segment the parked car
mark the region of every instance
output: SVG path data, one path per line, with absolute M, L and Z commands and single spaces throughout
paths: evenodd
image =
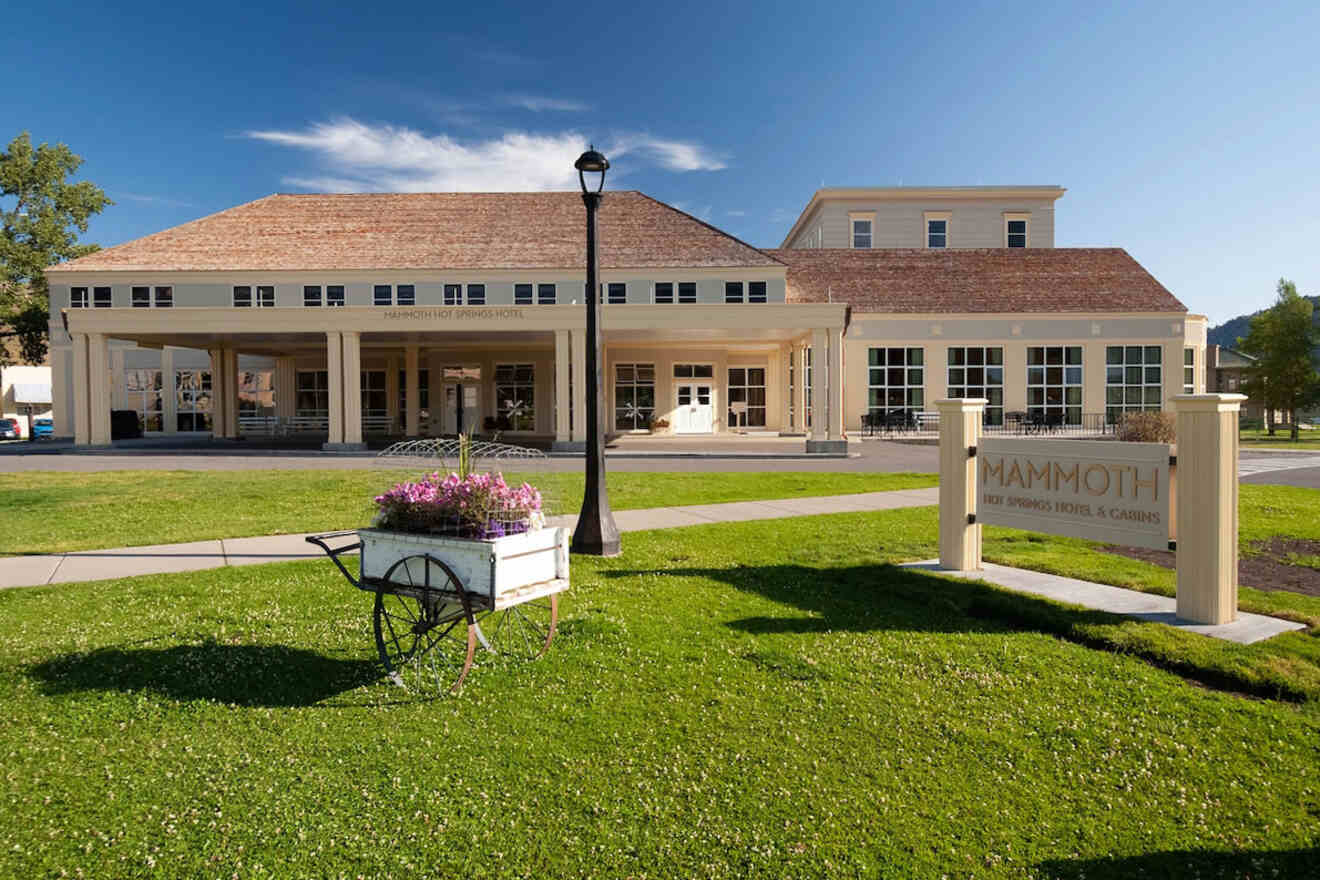
M 53 436 L 53 420 L 49 418 L 38 418 L 33 421 L 33 439 L 51 439 Z
M 8 418 L 0 418 L 0 440 L 22 439 L 22 435 L 20 425 L 16 419 Z

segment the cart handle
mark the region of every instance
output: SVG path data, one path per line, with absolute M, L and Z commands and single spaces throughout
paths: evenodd
M 358 585 L 358 579 L 353 576 L 339 559 L 339 555 L 359 550 L 363 543 L 359 540 L 337 547 L 331 547 L 326 540 L 350 536 L 357 537 L 357 532 L 353 530 L 347 530 L 315 535 L 309 535 L 305 537 L 306 541 L 321 548 L 337 566 L 348 580 L 355 585 Z

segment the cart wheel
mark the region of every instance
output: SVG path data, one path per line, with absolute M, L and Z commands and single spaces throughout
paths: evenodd
M 525 659 L 535 659 L 544 654 L 556 634 L 557 625 L 558 593 L 553 593 L 548 596 L 514 605 L 493 614 L 495 625 L 487 635 L 492 647 L 497 653 Z
M 471 609 L 460 600 L 462 585 L 449 567 L 434 557 L 418 555 L 399 560 L 388 570 L 381 587 L 376 593 L 373 617 L 376 641 L 380 658 L 391 682 L 412 690 L 429 689 L 458 691 L 472 666 L 476 642 Z

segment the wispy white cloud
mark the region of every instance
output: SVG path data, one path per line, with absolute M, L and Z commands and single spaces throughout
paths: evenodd
M 510 105 L 534 112 L 584 112 L 591 109 L 591 106 L 583 102 L 574 100 L 531 95 L 510 95 L 503 100 Z
M 690 203 L 682 201 L 677 201 L 673 203 L 673 207 L 681 211 L 704 221 L 709 221 L 713 210 L 713 205 L 708 204 L 702 205 L 694 205 Z
M 128 192 L 116 192 L 114 197 L 134 202 L 156 204 L 177 207 L 196 207 L 193 202 L 166 197 Z
M 577 188 L 577 179 L 571 165 L 587 144 L 587 137 L 575 131 L 541 134 L 511 131 L 487 140 L 459 141 L 446 134 L 428 135 L 405 126 L 369 125 L 348 117 L 310 125 L 302 130 L 265 130 L 245 132 L 247 138 L 306 151 L 316 157 L 323 168 L 313 173 L 290 175 L 284 181 L 298 187 L 339 192 L 364 191 L 533 191 Z M 628 156 L 674 171 L 715 170 L 726 167 L 722 159 L 711 159 L 700 144 L 645 135 L 617 136 L 603 148 L 614 162 Z

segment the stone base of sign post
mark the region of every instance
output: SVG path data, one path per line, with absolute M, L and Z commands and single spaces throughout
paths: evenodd
M 1201 624 L 1224 624 L 1237 618 L 1238 580 L 1238 417 L 1240 406 L 1247 397 L 1237 394 L 1176 395 L 1173 400 L 1177 423 L 1177 474 L 1175 512 L 1177 551 L 1176 615 L 1180 618 Z
M 981 436 L 983 412 L 988 400 L 979 399 L 947 399 L 934 402 L 939 415 L 939 460 L 940 464 L 939 505 L 939 532 L 940 568 L 952 571 L 975 571 L 981 569 L 982 529 L 975 521 L 977 486 L 976 459 L 973 452 Z

